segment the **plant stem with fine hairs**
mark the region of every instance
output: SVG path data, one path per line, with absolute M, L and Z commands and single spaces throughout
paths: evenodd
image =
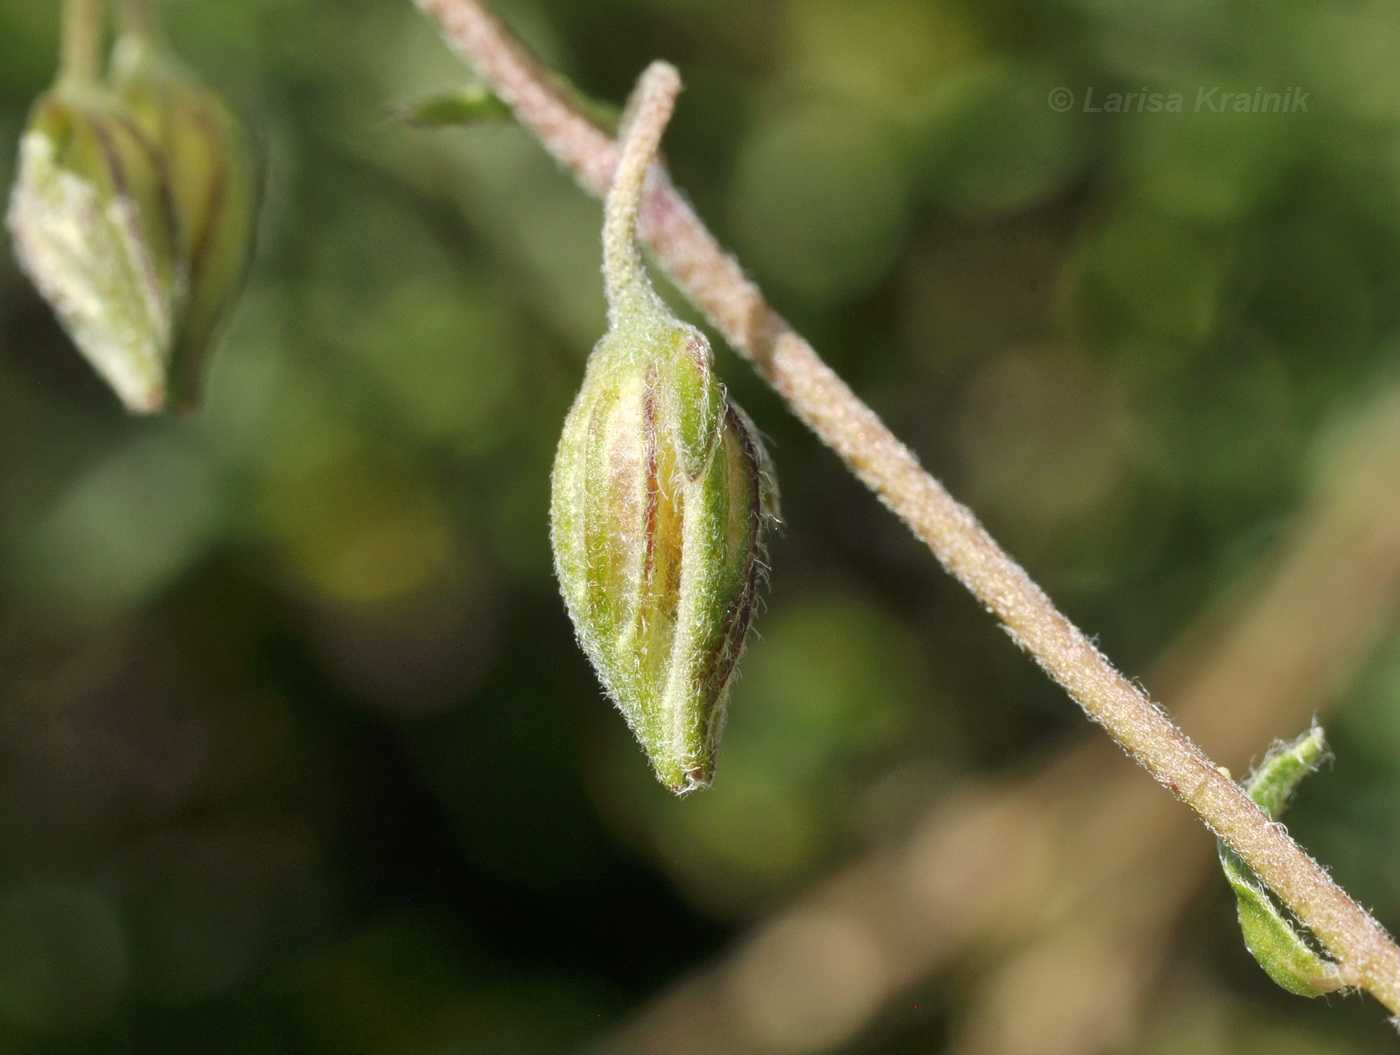
M 642 234 L 679 289 L 787 401 L 793 410 L 930 549 L 936 558 L 1001 621 L 1017 643 L 1101 725 L 1135 761 L 1197 813 L 1207 827 L 1227 843 L 1319 939 L 1339 965 L 1346 984 L 1367 989 L 1391 1011 L 1400 1016 L 1400 949 L 1382 927 L 1344 891 L 1141 691 L 1118 672 L 991 537 L 968 509 L 955 501 L 877 417 L 769 305 L 660 172 L 642 205 Z M 596 198 L 606 194 L 618 160 L 616 145 L 555 87 L 550 76 L 479 0 L 415 0 L 439 24 L 447 38 L 512 109 L 518 121 Z
M 603 242 L 604 257 L 603 270 L 609 308 L 610 324 L 616 328 L 626 311 L 645 310 L 635 302 L 646 301 L 656 308 L 664 310 L 643 268 L 636 237 L 639 208 L 647 175 L 656 156 L 664 129 L 670 118 L 680 87 L 679 74 L 670 64 L 655 63 L 643 73 L 634 95 L 637 112 L 632 115 L 616 171 L 606 197 Z

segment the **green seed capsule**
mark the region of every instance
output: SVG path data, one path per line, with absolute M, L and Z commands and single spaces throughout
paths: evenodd
M 552 532 L 556 569 L 581 645 L 645 750 L 661 782 L 680 794 L 710 784 L 731 681 L 753 613 L 761 541 L 763 455 L 754 430 L 713 375 L 710 348 L 701 332 L 675 319 L 652 289 L 635 246 L 636 213 L 645 176 L 679 87 L 674 68 L 656 63 L 644 76 L 607 207 L 605 259 L 611 326 L 591 356 L 584 383 L 566 421 L 553 472 Z
M 145 33 L 129 31 L 119 40 L 114 57 L 114 85 L 147 136 L 156 144 L 165 161 L 175 214 L 178 248 L 189 277 L 188 295 L 177 320 L 170 366 L 171 399 L 178 409 L 189 409 L 198 403 L 205 367 L 231 306 L 236 302 L 251 256 L 257 199 L 254 165 L 244 126 L 218 95 L 185 70 Z
M 50 304 L 77 346 L 133 412 L 152 412 L 163 404 L 176 315 L 184 294 L 185 276 L 174 247 L 174 223 L 163 158 L 123 103 L 98 88 L 59 88 L 37 101 L 21 142 L 19 167 L 7 219 L 20 263 Z

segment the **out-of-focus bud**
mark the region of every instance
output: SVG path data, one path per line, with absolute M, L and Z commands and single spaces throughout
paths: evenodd
M 174 225 L 164 159 L 121 102 L 97 88 L 59 88 L 37 101 L 21 142 L 19 167 L 7 219 L 21 265 L 51 305 L 77 346 L 133 412 L 150 412 L 162 407 L 177 312 L 183 298 L 185 278 L 174 243 Z
M 635 243 L 636 213 L 644 178 L 679 88 L 675 69 L 658 63 L 645 73 L 607 208 L 604 256 L 612 327 L 591 355 L 584 383 L 565 423 L 553 473 L 552 534 L 557 574 L 582 647 L 643 746 L 661 782 L 679 794 L 710 784 L 732 676 L 745 641 L 754 606 L 763 520 L 763 457 L 756 433 L 713 375 L 710 349 L 702 333 L 674 318 L 654 292 L 640 262 Z
M 146 33 L 127 31 L 118 41 L 113 60 L 114 87 L 164 159 L 174 211 L 178 252 L 188 274 L 189 290 L 176 321 L 170 365 L 170 399 L 176 409 L 189 409 L 198 404 L 205 368 L 222 326 L 238 296 L 251 257 L 257 201 L 256 168 L 245 128 L 219 96 L 187 71 Z

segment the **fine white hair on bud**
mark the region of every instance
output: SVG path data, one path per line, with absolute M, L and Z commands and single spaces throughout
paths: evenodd
M 765 458 L 756 432 L 714 376 L 710 346 L 701 332 L 675 318 L 653 288 L 641 260 L 635 228 L 642 194 L 681 83 L 669 64 L 653 63 L 640 80 L 624 122 L 622 151 L 605 207 L 604 268 L 610 328 L 592 352 L 581 389 L 566 420 L 554 467 L 551 515 L 556 572 L 577 636 L 603 683 L 644 748 L 660 782 L 679 794 L 710 784 L 731 682 L 753 615 L 763 523 Z

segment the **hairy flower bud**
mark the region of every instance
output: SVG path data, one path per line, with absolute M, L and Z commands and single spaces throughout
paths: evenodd
M 605 343 L 595 353 L 582 389 L 566 422 L 554 471 L 552 518 L 556 565 L 568 608 L 586 653 L 647 751 L 661 781 L 677 791 L 710 783 L 728 687 L 752 614 L 761 516 L 757 443 L 743 416 L 725 402 L 723 390 L 708 374 L 709 349 L 697 332 L 680 329 L 654 335 L 655 354 L 639 355 L 624 342 Z
M 222 325 L 237 297 L 251 257 L 257 194 L 252 154 L 243 125 L 217 94 L 204 85 L 144 34 L 129 31 L 118 43 L 114 58 L 114 85 L 147 136 L 154 142 L 164 158 L 175 215 L 178 252 L 188 272 L 189 290 L 175 328 L 170 366 L 171 400 L 182 410 L 198 403 L 205 365 Z
M 174 227 L 163 158 L 120 101 L 98 89 L 56 89 L 36 102 L 21 143 L 19 167 L 7 218 L 20 263 L 53 308 L 77 346 L 132 411 L 149 412 L 162 406 L 176 313 L 183 296 L 184 274 L 174 248 Z
M 713 375 L 710 350 L 703 334 L 673 317 L 651 288 L 636 251 L 635 229 L 638 198 L 678 86 L 674 69 L 658 64 L 646 73 L 607 209 L 605 264 L 612 326 L 592 354 L 581 391 L 568 415 L 553 471 L 552 534 L 557 574 L 582 647 L 645 750 L 661 782 L 679 794 L 710 783 L 732 677 L 753 612 L 762 521 L 762 451 L 753 428 Z

